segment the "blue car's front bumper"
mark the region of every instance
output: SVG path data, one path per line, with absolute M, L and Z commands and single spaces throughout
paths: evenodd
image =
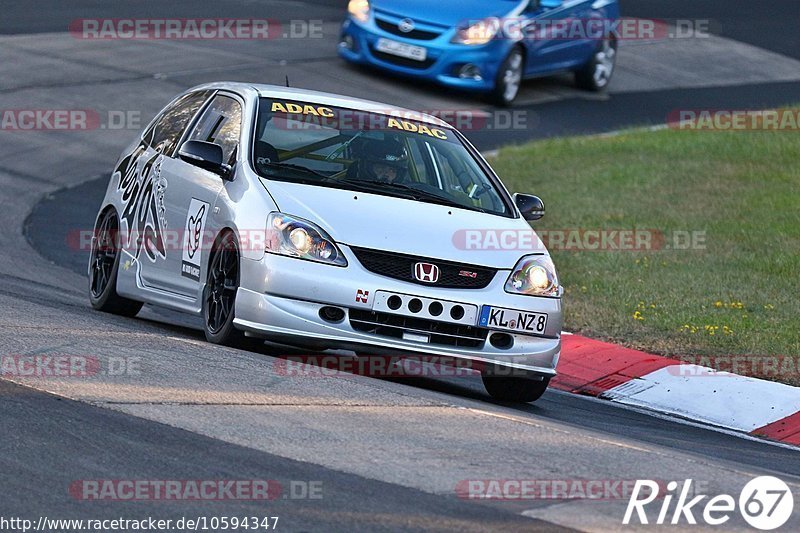
M 433 40 L 414 40 L 381 30 L 372 19 L 363 25 L 349 18 L 344 22 L 338 51 L 341 57 L 353 63 L 370 65 L 399 74 L 426 80 L 465 90 L 486 92 L 493 89 L 499 67 L 512 46 L 509 40 L 493 40 L 483 46 L 473 46 L 454 44 L 450 42 L 454 33 L 452 29 L 445 31 Z M 393 56 L 376 51 L 376 43 L 380 37 L 407 44 L 424 47 L 427 51 L 426 61 L 417 61 Z M 480 71 L 480 79 L 459 77 L 459 71 L 467 64 L 475 65 Z M 343 44 L 347 36 L 352 44 L 349 48 Z

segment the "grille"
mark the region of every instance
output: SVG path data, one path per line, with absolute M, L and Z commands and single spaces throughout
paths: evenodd
M 496 273 L 495 269 L 413 256 L 395 253 L 352 247 L 354 253 L 361 264 L 371 272 L 388 277 L 422 285 L 449 288 L 479 289 L 484 288 L 491 282 Z M 435 283 L 421 282 L 414 277 L 414 265 L 419 262 L 424 262 L 434 264 L 440 268 L 439 280 Z M 474 273 L 475 277 L 459 275 L 463 271 Z
M 403 332 L 418 333 L 430 335 L 430 343 L 434 344 L 470 348 L 479 348 L 486 342 L 488 330 L 471 326 L 453 324 L 380 312 L 375 312 L 358 309 L 349 309 L 349 318 L 351 327 L 358 331 L 389 337 L 402 338 Z
M 436 60 L 428 58 L 423 61 L 418 61 L 380 52 L 373 48 L 371 48 L 371 52 L 374 57 L 383 61 L 408 68 L 413 68 L 422 70 L 428 68 L 434 64 Z
M 397 23 L 394 23 L 376 18 L 376 23 L 378 27 L 387 32 L 396 35 L 411 39 L 420 40 L 431 40 L 437 38 L 441 33 L 422 30 L 414 29 L 412 31 L 405 33 L 399 30 Z

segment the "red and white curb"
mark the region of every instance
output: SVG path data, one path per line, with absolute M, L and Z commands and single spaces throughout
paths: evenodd
M 559 375 L 550 382 L 553 388 L 575 393 L 599 397 L 630 406 L 651 410 L 751 435 L 800 446 L 800 388 L 774 382 L 719 371 L 575 335 L 565 334 L 562 338 L 562 351 L 557 370 Z

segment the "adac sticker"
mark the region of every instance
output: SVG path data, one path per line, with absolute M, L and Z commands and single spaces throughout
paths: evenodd
M 332 109 L 327 107 L 308 104 L 302 104 L 304 105 L 288 102 L 280 102 L 276 101 L 272 103 L 271 111 L 285 113 L 310 115 L 328 118 L 334 118 L 334 113 Z
M 209 209 L 209 204 L 198 199 L 192 198 L 187 215 L 187 219 L 184 228 L 184 239 L 181 272 L 182 276 L 187 277 L 196 281 L 200 281 L 200 268 L 202 256 L 203 246 L 202 242 Z
M 444 130 L 436 128 L 430 128 L 422 124 L 417 124 L 410 122 L 389 117 L 387 125 L 390 128 L 399 129 L 404 131 L 426 135 L 444 140 L 448 139 L 446 132 Z

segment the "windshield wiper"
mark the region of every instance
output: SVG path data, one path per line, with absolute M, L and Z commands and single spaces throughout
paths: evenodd
M 452 199 L 421 189 L 404 184 L 394 183 L 386 183 L 385 185 L 396 189 L 408 191 L 412 194 L 416 196 L 418 200 L 425 199 L 432 201 L 432 202 L 464 209 L 476 210 L 482 212 L 486 212 L 485 209 L 476 206 L 464 205 Z
M 333 185 L 339 183 L 348 185 L 358 190 L 365 192 L 379 193 L 383 192 L 387 192 L 383 184 L 367 180 L 363 180 L 348 178 L 332 180 L 327 181 Z M 400 196 L 407 199 L 417 199 L 409 194 L 404 194 Z
M 292 164 L 288 163 L 272 162 L 268 162 L 266 163 L 260 163 L 263 165 L 278 168 L 282 168 L 299 171 L 311 174 L 322 178 L 328 180 L 329 176 L 313 169 L 300 165 Z
M 484 209 L 474 206 L 463 205 L 454 200 L 420 189 L 403 184 L 384 182 L 377 182 L 366 180 L 344 179 L 337 181 L 356 186 L 368 191 L 387 192 L 387 189 L 394 191 L 405 193 L 413 199 L 418 200 L 427 200 L 432 203 L 465 209 L 470 209 L 482 212 L 486 212 Z

